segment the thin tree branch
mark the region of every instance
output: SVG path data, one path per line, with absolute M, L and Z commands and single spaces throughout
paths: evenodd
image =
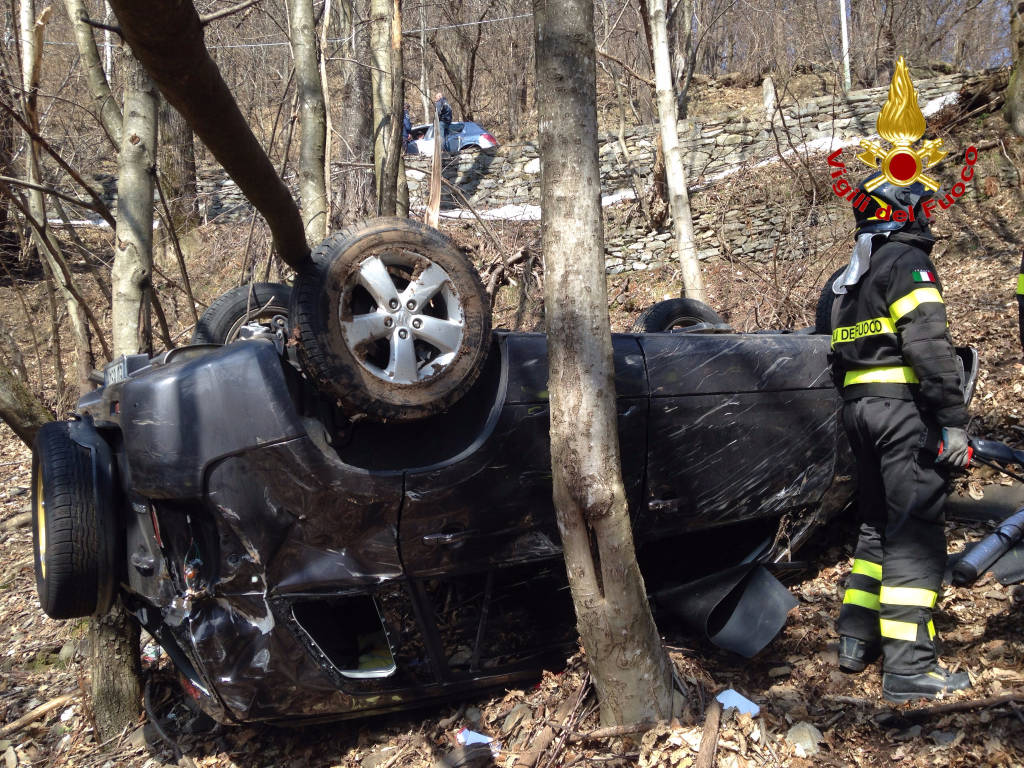
M 647 85 L 653 89 L 655 85 L 654 81 L 644 76 L 637 72 L 619 58 L 598 48 L 597 51 L 598 55 L 608 59 L 620 65 L 626 73 Z
M 63 279 L 63 285 L 80 304 L 88 320 L 93 326 L 104 355 L 108 360 L 112 359 L 110 349 L 103 335 L 103 330 L 90 306 L 84 299 L 73 282 L 70 270 L 66 262 L 58 252 L 54 251 L 49 239 L 45 235 L 45 227 L 33 217 L 27 206 L 10 188 L 6 183 L 0 181 L 0 189 L 4 190 L 9 198 L 19 210 L 36 233 L 41 244 L 47 249 L 61 271 Z
M 0 175 L 0 181 L 40 191 L 62 199 L 80 207 L 90 210 L 100 215 L 104 215 L 104 210 L 102 209 L 93 202 L 80 199 L 63 193 L 51 187 L 34 183 L 24 180 Z
M 47 152 L 62 169 L 70 175 L 75 182 L 79 184 L 99 208 L 95 211 L 100 215 L 114 228 L 116 224 L 113 215 L 97 192 L 88 184 L 84 180 L 39 133 L 35 131 L 21 115 L 5 102 L 0 101 L 0 108 L 7 112 L 31 138 L 37 144 Z
M 230 7 L 208 14 L 199 16 L 200 23 L 205 26 L 216 20 L 242 11 L 262 1 L 260 0 L 246 0 L 246 1 Z
M 113 32 L 123 37 L 121 28 L 116 25 L 110 25 L 93 20 L 83 15 L 78 19 L 83 23 L 95 28 Z

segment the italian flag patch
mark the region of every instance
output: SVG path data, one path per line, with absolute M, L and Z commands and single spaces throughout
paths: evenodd
M 936 279 L 934 273 L 928 270 L 914 270 L 912 274 L 914 283 L 935 283 Z

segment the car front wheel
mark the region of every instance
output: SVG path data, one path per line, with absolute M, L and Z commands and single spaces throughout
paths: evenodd
M 384 218 L 341 231 L 327 239 L 312 253 L 312 265 L 296 278 L 289 315 L 303 366 L 320 389 L 336 397 L 347 414 L 383 420 L 412 420 L 441 412 L 461 397 L 475 381 L 486 357 L 490 338 L 489 304 L 482 284 L 471 262 L 437 230 L 407 219 Z
M 94 491 L 93 470 L 89 451 L 72 441 L 68 422 L 53 422 L 43 426 L 37 435 L 33 453 L 32 480 L 32 516 L 34 557 L 37 591 L 44 613 L 55 619 L 78 618 L 109 610 L 116 579 L 114 559 L 117 538 L 111 510 L 98 508 Z

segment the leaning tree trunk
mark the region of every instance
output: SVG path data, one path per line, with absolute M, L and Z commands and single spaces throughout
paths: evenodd
M 1024 137 L 1024 2 L 1018 1 L 1011 6 L 1011 37 L 1010 46 L 1013 58 L 1013 67 L 1006 93 L 1006 100 L 1005 113 L 1013 131 L 1019 136 Z
M 193 4 L 185 1 L 144 3 L 131 0 L 110 0 L 124 38 L 167 100 L 181 113 L 252 204 L 266 219 L 279 255 L 293 269 L 301 269 L 308 261 L 309 251 L 298 207 L 250 128 L 205 46 L 203 26 Z
M 118 199 L 116 241 L 112 274 L 112 314 L 114 355 L 133 354 L 150 348 L 149 316 L 152 264 L 153 200 L 157 134 L 157 98 L 154 86 L 143 68 L 128 50 L 124 48 L 124 117 L 118 167 Z M 94 717 L 99 739 L 106 740 L 115 736 L 138 717 L 140 709 L 139 629 L 118 600 L 108 615 L 90 621 L 90 661 Z
M 695 239 L 684 164 L 678 140 L 677 117 L 677 107 L 668 47 L 666 11 L 666 0 L 647 0 L 651 24 L 652 54 L 654 66 L 661 141 L 664 155 L 669 208 L 672 219 L 677 251 L 682 272 L 683 296 L 701 301 L 706 301 L 706 294 L 695 246 Z
M 32 446 L 37 432 L 44 424 L 52 420 L 52 416 L 32 393 L 22 378 L 8 366 L 0 364 L 0 420 L 4 421 L 25 444 Z
M 91 26 L 83 20 L 89 18 L 84 0 L 65 0 L 66 9 L 74 29 L 76 44 L 86 76 L 87 84 L 94 108 L 109 139 L 115 146 L 119 146 L 122 117 L 117 101 L 112 94 L 100 60 L 99 52 L 93 34 Z
M 326 107 L 318 59 L 313 0 L 291 0 L 289 24 L 297 90 L 300 128 L 299 185 L 302 218 L 307 242 L 317 244 L 328 234 L 327 195 L 325 172 L 326 128 Z
M 667 719 L 671 714 L 671 672 L 652 617 L 635 555 L 621 472 L 616 416 L 614 376 L 605 273 L 597 139 L 595 50 L 592 0 L 534 0 L 540 142 L 545 311 L 548 338 L 551 454 L 555 506 L 578 627 L 601 706 L 601 719 L 604 724 L 628 724 Z

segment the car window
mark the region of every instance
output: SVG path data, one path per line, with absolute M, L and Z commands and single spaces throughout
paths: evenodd
M 425 137 L 429 129 L 428 127 L 424 127 L 420 128 L 415 128 L 410 131 L 410 135 L 411 139 L 415 140 L 420 139 Z
M 452 123 L 449 127 L 449 133 L 459 133 L 464 130 L 465 124 L 463 123 Z

